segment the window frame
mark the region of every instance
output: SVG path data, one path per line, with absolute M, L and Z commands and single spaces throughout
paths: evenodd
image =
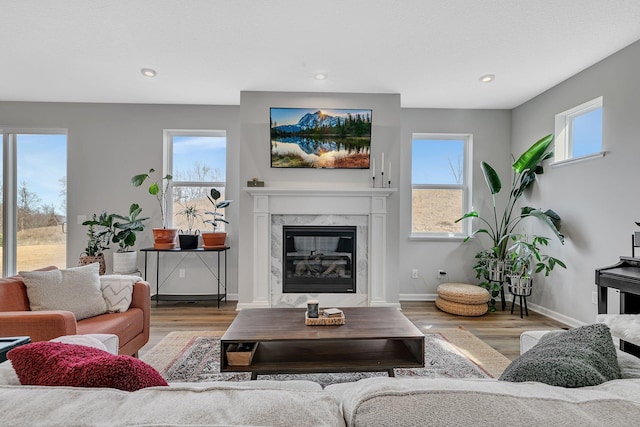
M 173 138 L 185 136 L 200 137 L 224 137 L 226 142 L 227 134 L 227 130 L 206 130 L 202 129 L 198 130 L 190 129 L 165 129 L 163 132 L 163 147 L 164 149 L 163 176 L 170 172 L 173 176 Z M 180 181 L 173 179 L 169 182 L 167 198 L 168 199 L 166 216 L 171 220 L 169 227 L 174 227 L 174 217 L 173 206 L 174 186 L 179 187 L 205 187 L 224 188 L 226 193 L 226 166 L 225 167 L 225 181 Z M 226 164 L 227 146 L 225 141 L 225 166 Z
M 603 109 L 603 117 L 602 121 L 604 122 L 603 97 L 601 96 L 557 114 L 555 117 L 555 132 L 554 155 L 554 161 L 551 163 L 551 167 L 578 162 L 589 159 L 601 157 L 605 155 L 603 134 L 601 137 L 601 147 L 599 151 L 575 157 L 571 155 L 574 143 L 573 136 L 573 123 L 576 118 L 599 109 Z
M 457 233 L 447 232 L 413 232 L 413 207 L 412 198 L 414 189 L 461 189 L 463 193 L 462 196 L 462 214 L 469 212 L 472 208 L 472 190 L 473 172 L 472 168 L 473 148 L 473 134 L 467 133 L 434 133 L 416 132 L 412 134 L 411 145 L 411 168 L 413 163 L 413 145 L 415 140 L 461 140 L 464 142 L 463 155 L 463 175 L 462 184 L 413 184 L 413 174 L 411 170 L 410 175 L 410 198 L 411 202 L 410 215 L 410 221 L 409 240 L 416 240 L 445 241 L 462 241 L 470 235 L 471 231 L 471 221 L 461 221 L 461 231 Z

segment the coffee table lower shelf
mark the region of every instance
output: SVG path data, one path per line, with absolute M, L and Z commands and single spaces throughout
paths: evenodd
M 221 372 L 251 372 L 253 379 L 262 374 L 283 374 L 337 372 L 363 372 L 384 371 L 388 372 L 389 376 L 394 376 L 393 368 L 415 368 L 424 366 L 424 339 L 415 339 L 369 339 L 347 340 L 299 340 L 277 341 L 260 341 L 250 365 L 244 366 L 229 366 L 226 357 L 226 350 L 228 346 L 239 341 L 221 341 Z

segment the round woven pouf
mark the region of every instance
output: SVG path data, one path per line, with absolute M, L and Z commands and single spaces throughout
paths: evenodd
M 451 314 L 465 316 L 479 316 L 483 315 L 488 311 L 488 307 L 487 303 L 490 298 L 489 292 L 485 289 L 475 285 L 460 283 L 446 283 L 438 286 L 437 290 L 438 296 L 436 300 L 436 306 L 443 311 Z

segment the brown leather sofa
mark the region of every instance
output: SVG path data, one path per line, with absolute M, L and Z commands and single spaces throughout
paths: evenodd
M 74 314 L 68 311 L 31 311 L 26 289 L 22 277 L 18 276 L 0 279 L 0 337 L 19 336 L 29 336 L 32 342 L 45 341 L 64 335 L 87 334 L 116 334 L 119 339 L 119 354 L 133 355 L 137 356 L 138 350 L 148 342 L 150 327 L 150 284 L 144 280 L 134 284 L 131 306 L 126 312 L 118 313 L 109 313 L 76 321 Z M 46 267 L 51 270 L 57 267 Z

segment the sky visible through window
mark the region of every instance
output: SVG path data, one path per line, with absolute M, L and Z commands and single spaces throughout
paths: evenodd
M 222 181 L 226 181 L 226 137 L 200 136 L 173 136 L 173 169 L 174 179 L 182 179 L 177 176 L 180 173 L 187 173 L 193 170 L 195 165 L 198 164 L 209 167 L 214 174 L 210 178 Z M 214 175 L 216 170 L 220 172 L 219 176 Z
M 571 155 L 573 158 L 600 152 L 602 149 L 602 108 L 598 108 L 587 113 L 577 116 L 573 120 L 573 151 Z
M 18 190 L 25 182 L 29 192 L 35 194 L 39 199 L 41 205 L 53 206 L 56 213 L 66 215 L 66 209 L 65 203 L 66 197 L 66 146 L 67 136 L 63 134 L 17 134 L 17 180 Z
M 453 169 L 458 172 L 462 171 L 463 166 L 464 140 L 457 140 L 417 139 L 413 139 L 412 154 L 412 184 L 458 184 Z

